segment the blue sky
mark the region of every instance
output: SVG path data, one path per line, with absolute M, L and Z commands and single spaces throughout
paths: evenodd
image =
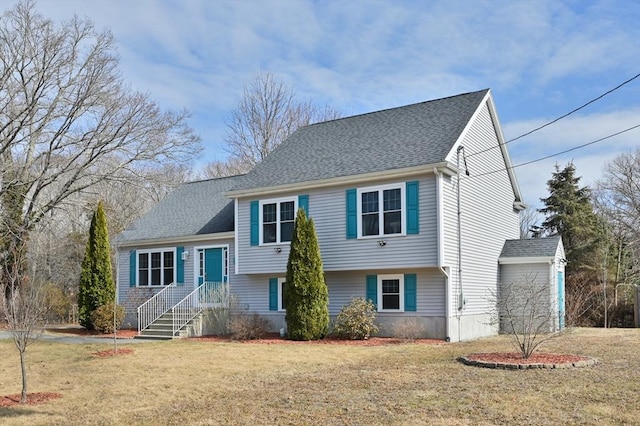
M 192 113 L 190 124 L 202 138 L 205 154 L 202 161 L 221 160 L 226 156 L 224 149 L 225 121 L 239 102 L 244 85 L 261 70 L 270 71 L 293 88 L 299 98 L 330 105 L 347 116 L 483 89 L 491 88 L 506 139 L 510 139 L 554 119 L 591 100 L 640 72 L 640 0 L 597 1 L 559 0 L 485 1 L 217 1 L 195 0 L 172 1 L 150 0 L 40 0 L 37 7 L 45 16 L 58 21 L 76 15 L 89 17 L 99 28 L 110 28 L 117 40 L 123 75 L 136 89 L 150 93 L 163 107 L 174 109 L 188 108 Z M 514 165 L 558 152 L 640 124 L 640 77 L 627 85 L 564 120 L 508 145 Z M 640 128 L 585 148 L 515 170 L 526 202 L 537 206 L 546 193 L 546 184 L 557 162 L 563 165 L 573 159 L 585 185 L 600 177 L 604 164 L 620 152 L 627 152 L 640 145 Z M 15 4 L 2 0 L 3 10 Z

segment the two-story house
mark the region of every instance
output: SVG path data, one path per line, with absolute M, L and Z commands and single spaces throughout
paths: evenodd
M 131 322 L 153 323 L 157 314 L 206 282 L 228 282 L 231 291 L 245 308 L 270 319 L 275 330 L 285 327 L 282 291 L 296 210 L 302 207 L 315 222 L 329 294 L 329 311 L 333 317 L 354 297 L 366 297 L 376 302 L 383 335 L 393 335 L 394 323 L 405 318 L 417 318 L 423 326 L 424 336 L 459 341 L 497 333 L 496 325 L 490 325 L 491 297 L 499 286 L 499 258 L 506 241 L 519 238 L 518 213 L 524 206 L 507 150 L 490 90 L 481 91 L 314 124 L 299 129 L 246 175 L 184 184 L 118 237 L 118 298 L 131 312 L 151 295 L 171 286 L 175 295 L 149 318 L 128 317 Z

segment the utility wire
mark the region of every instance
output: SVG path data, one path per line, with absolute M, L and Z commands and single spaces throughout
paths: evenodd
M 640 127 L 640 124 L 635 125 L 626 129 L 590 142 L 567 149 L 559 152 L 542 157 L 522 163 L 505 168 L 502 168 L 495 170 L 483 173 L 476 175 L 471 175 L 470 178 L 474 178 L 488 175 L 527 165 L 547 159 L 567 153 L 573 151 L 598 143 L 616 136 L 627 132 Z
M 555 123 L 562 119 L 567 117 L 582 109 L 595 102 L 601 99 L 607 95 L 617 90 L 639 77 L 640 77 L 640 72 L 634 76 L 615 87 L 593 99 L 579 107 L 545 124 L 507 141 L 503 144 L 505 145 L 520 139 Z M 468 154 L 467 157 L 471 157 L 488 151 L 499 147 L 500 145 L 492 146 L 479 151 Z

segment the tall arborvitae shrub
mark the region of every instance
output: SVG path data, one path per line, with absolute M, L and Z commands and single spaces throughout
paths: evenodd
M 313 220 L 307 218 L 304 209 L 298 209 L 292 238 L 287 266 L 286 282 L 283 295 L 286 308 L 287 335 L 291 340 L 314 340 L 324 338 L 328 332 L 329 323 L 328 300 L 328 291 L 324 276 L 321 256 L 314 225 Z
M 92 218 L 85 255 L 82 265 L 78 297 L 79 323 L 88 329 L 94 329 L 91 314 L 101 306 L 114 301 L 115 289 L 112 273 L 107 223 L 102 202 L 100 202 Z

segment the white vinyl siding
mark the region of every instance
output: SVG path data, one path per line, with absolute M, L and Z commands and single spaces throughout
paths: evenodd
M 479 315 L 486 314 L 490 308 L 489 295 L 497 290 L 498 272 L 497 260 L 504 244 L 505 240 L 519 238 L 518 214 L 513 210 L 514 194 L 505 166 L 505 162 L 498 144 L 498 140 L 487 104 L 481 106 L 478 115 L 461 142 L 467 155 L 467 166 L 470 176 L 466 176 L 463 170 L 460 182 L 461 220 L 462 236 L 462 281 L 464 298 L 466 302 L 462 315 Z M 459 280 L 457 270 L 458 257 L 457 236 L 457 176 L 443 180 L 445 264 L 450 267 L 452 291 L 451 304 L 451 313 L 458 313 Z M 455 151 L 449 161 L 456 162 Z
M 380 246 L 377 241 L 383 237 L 375 237 L 360 239 L 345 239 L 346 217 L 345 191 L 354 185 L 348 185 L 305 191 L 309 196 L 309 216 L 314 220 L 325 271 L 362 270 L 373 269 L 437 267 L 437 233 L 436 222 L 435 177 L 430 174 L 420 177 L 413 177 L 409 180 L 419 180 L 419 234 L 408 234 L 399 238 L 394 235 L 384 236 L 386 246 Z M 250 243 L 250 200 L 242 199 L 238 203 L 238 255 L 240 259 L 238 273 L 243 274 L 266 274 L 273 277 L 285 270 L 289 252 L 289 243 L 253 247 Z M 398 187 L 397 180 L 392 182 L 382 181 L 377 186 L 391 185 Z

